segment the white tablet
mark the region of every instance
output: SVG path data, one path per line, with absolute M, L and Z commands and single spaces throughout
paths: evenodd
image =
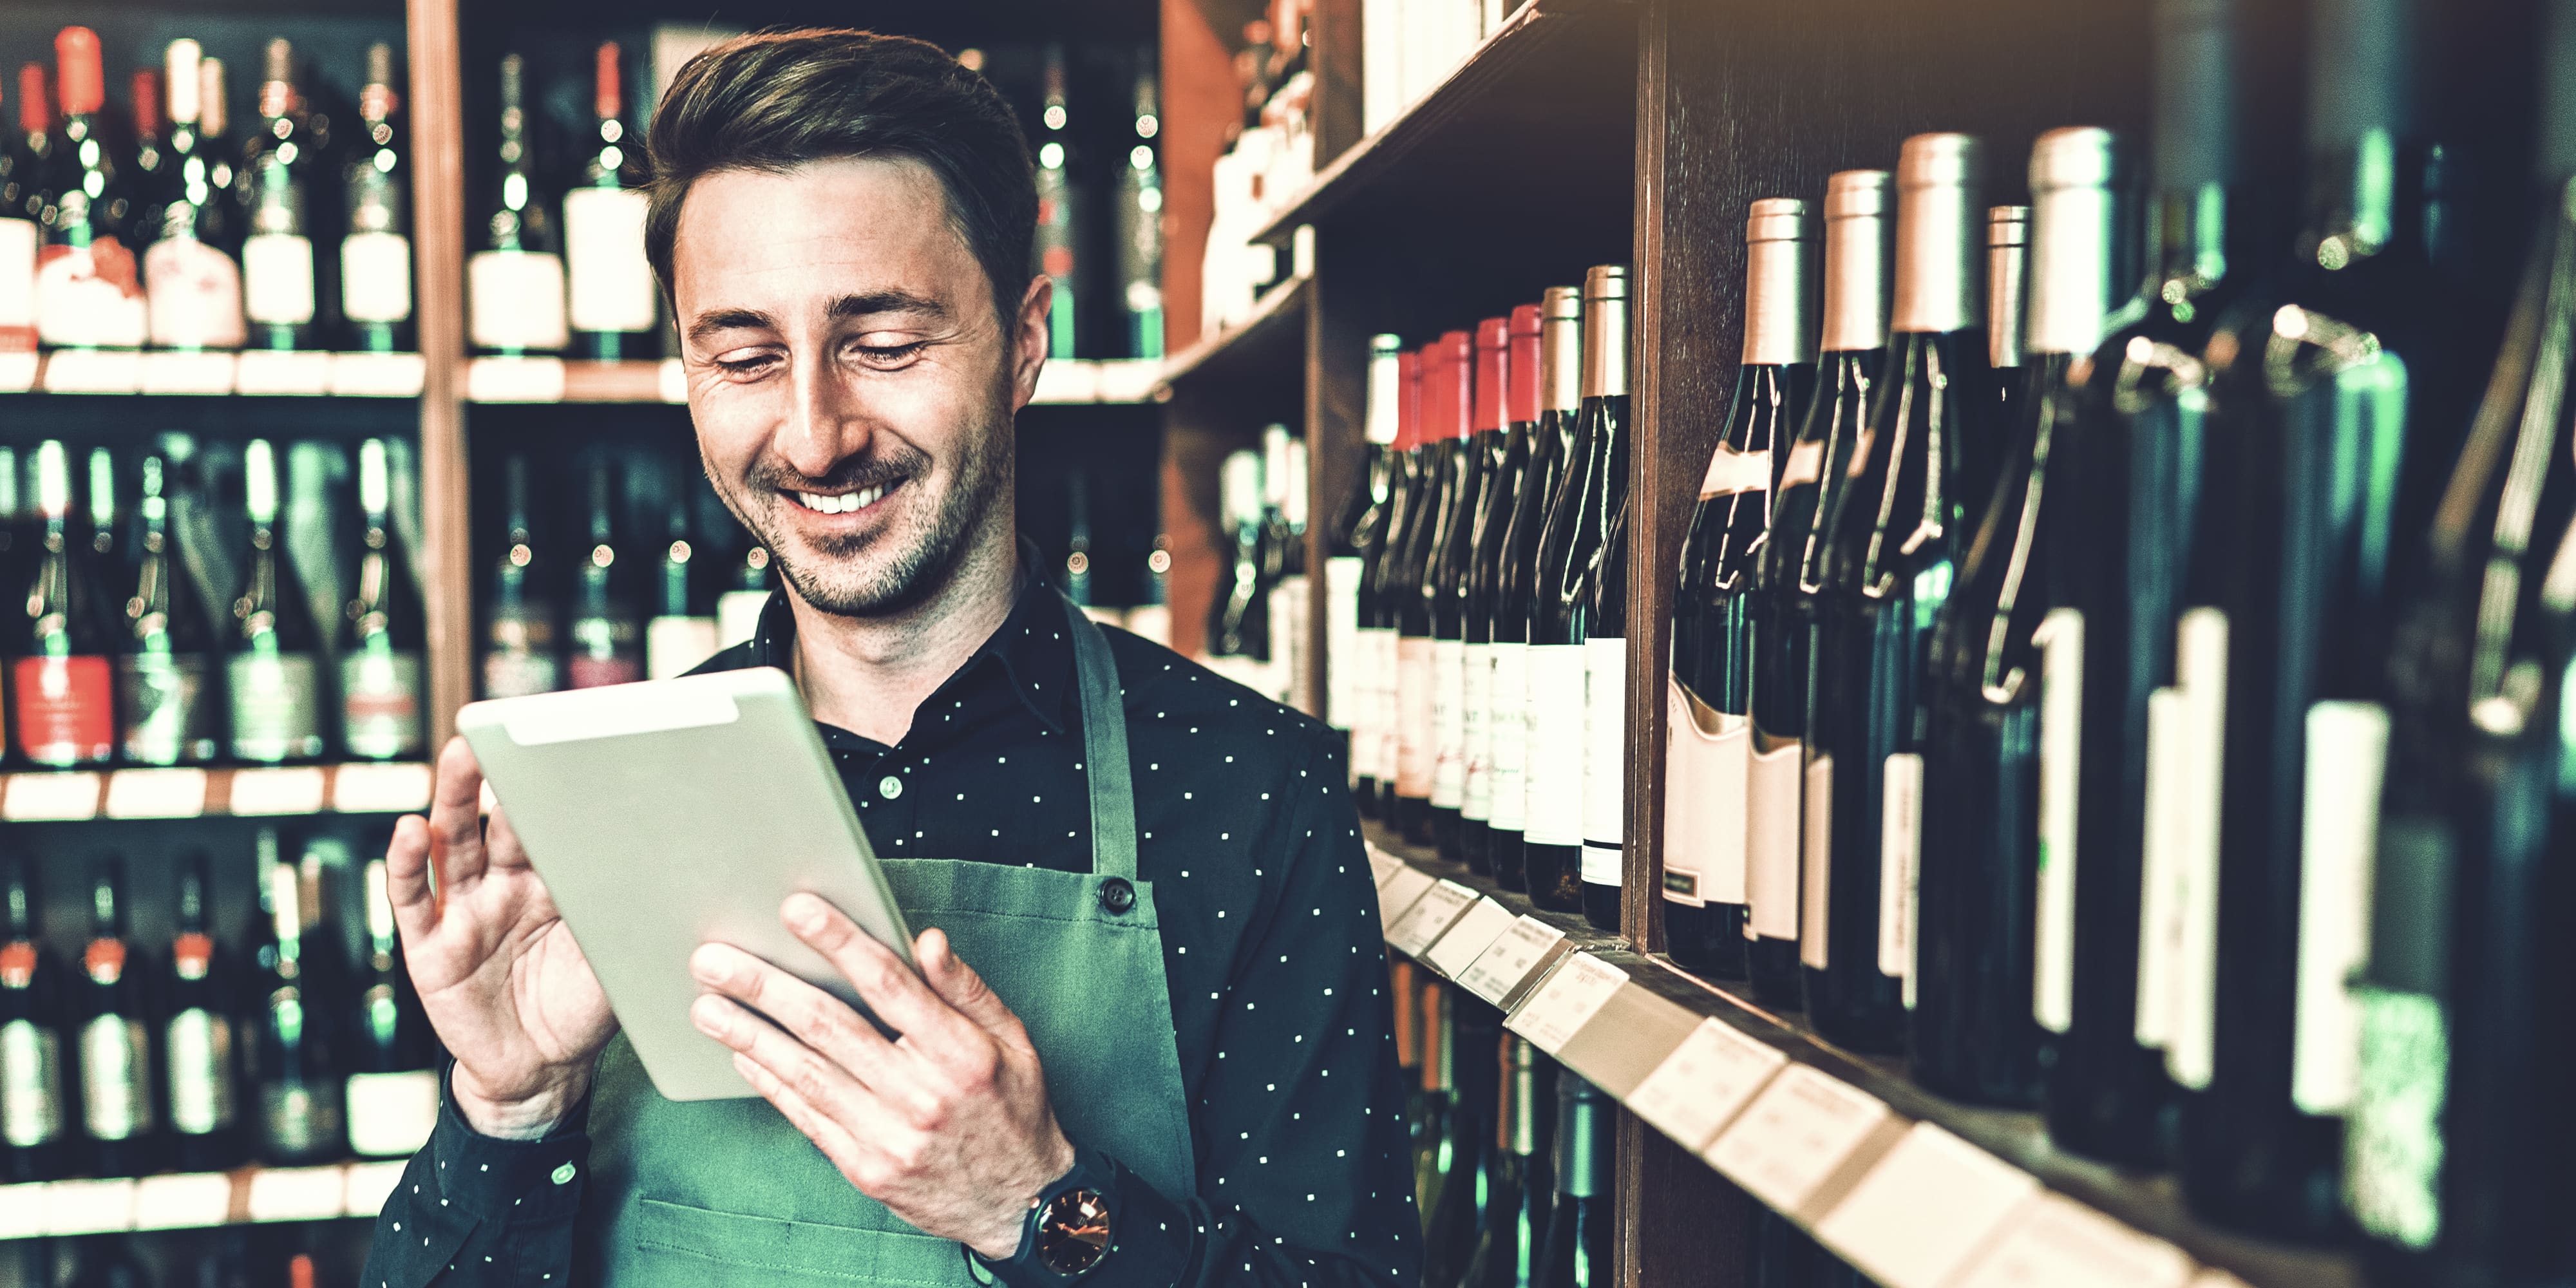
M 756 1095 L 731 1064 L 731 1051 L 690 1024 L 689 1006 L 705 990 L 689 973 L 688 958 L 709 939 L 733 944 L 859 1006 L 859 998 L 840 972 L 783 927 L 778 909 L 790 892 L 810 891 L 827 899 L 909 963 L 911 935 L 810 716 L 788 675 L 770 667 L 470 703 L 457 718 L 495 795 L 597 976 L 627 1037 L 660 1094 L 677 1102 Z

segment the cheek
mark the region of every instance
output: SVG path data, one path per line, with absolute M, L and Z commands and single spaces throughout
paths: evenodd
M 713 477 L 728 484 L 744 477 L 749 467 L 760 455 L 779 424 L 777 400 L 765 389 L 712 381 L 690 391 L 689 412 L 702 455 Z

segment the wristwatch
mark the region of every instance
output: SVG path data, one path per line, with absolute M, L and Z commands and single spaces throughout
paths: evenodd
M 1106 1159 L 1087 1149 L 1077 1149 L 1074 1167 L 1037 1194 L 1026 1219 L 1019 1248 L 1009 1260 L 984 1262 L 998 1279 L 1014 1288 L 1043 1288 L 1074 1283 L 1099 1265 L 1109 1254 L 1114 1227 L 1110 1194 L 1113 1178 Z

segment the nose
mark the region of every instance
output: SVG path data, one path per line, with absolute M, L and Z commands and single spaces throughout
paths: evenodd
M 833 363 L 801 360 L 793 365 L 794 403 L 786 424 L 779 431 L 773 446 L 785 464 L 808 479 L 825 478 L 840 461 L 865 453 L 872 435 L 870 421 L 857 395 Z

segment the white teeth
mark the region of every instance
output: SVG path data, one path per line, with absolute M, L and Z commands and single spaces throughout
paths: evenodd
M 823 495 L 798 492 L 792 494 L 804 507 L 819 513 L 828 514 L 851 513 L 863 508 L 882 498 L 887 490 L 885 484 L 855 493 L 836 495 Z

